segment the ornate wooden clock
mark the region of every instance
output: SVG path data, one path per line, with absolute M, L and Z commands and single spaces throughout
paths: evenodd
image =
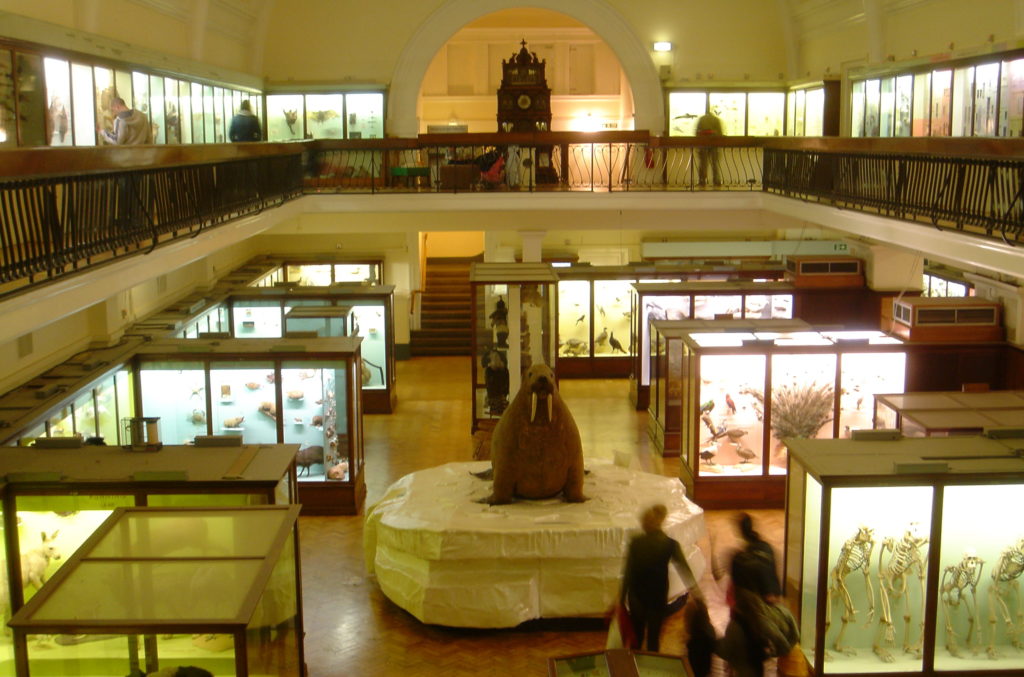
M 525 39 L 521 43 L 521 49 L 508 60 L 502 60 L 502 81 L 497 93 L 498 108 L 497 119 L 499 132 L 550 132 L 552 118 L 550 102 L 551 90 L 547 85 L 545 73 L 546 61 L 539 59 L 535 53 L 528 52 Z M 538 183 L 558 183 L 557 174 L 551 164 L 551 146 L 537 147 L 536 179 Z

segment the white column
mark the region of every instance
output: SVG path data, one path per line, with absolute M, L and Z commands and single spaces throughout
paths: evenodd
M 520 231 L 519 233 L 522 240 L 522 262 L 540 262 L 542 259 L 542 244 L 546 231 Z

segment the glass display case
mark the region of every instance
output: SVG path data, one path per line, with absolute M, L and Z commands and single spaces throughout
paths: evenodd
M 634 350 L 630 336 L 631 322 L 630 295 L 635 276 L 624 279 L 614 279 L 615 272 L 602 270 L 603 267 L 558 269 L 559 281 L 557 287 L 557 341 L 559 348 L 558 377 L 590 376 L 607 377 L 628 377 Z
M 295 307 L 348 307 L 347 336 L 363 338 L 359 376 L 363 392 L 363 408 L 366 413 L 391 413 L 397 403 L 397 390 L 395 384 L 394 285 L 365 285 L 353 283 L 335 285 L 326 288 L 296 287 L 259 288 L 231 294 L 226 300 L 234 338 L 279 337 L 283 335 L 285 316 Z
M 347 306 L 331 306 L 327 307 L 307 306 L 300 306 L 290 309 L 284 316 L 284 336 L 288 338 L 323 338 L 348 336 L 352 325 L 352 308 Z
M 876 428 L 899 429 L 905 437 L 924 437 L 981 434 L 985 429 L 1002 428 L 1024 428 L 1024 391 L 994 391 L 990 392 L 919 392 L 875 395 L 874 424 Z
M 631 293 L 631 316 L 630 345 L 638 347 L 633 356 L 630 375 L 631 395 L 638 410 L 647 409 L 650 404 L 649 392 L 650 382 L 650 323 L 657 320 L 724 319 L 788 319 L 793 317 L 794 289 L 791 284 L 774 281 L 709 281 L 673 283 L 643 282 L 633 285 Z
M 625 649 L 612 649 L 601 652 L 548 658 L 548 677 L 661 677 L 684 676 L 689 675 L 683 657 L 664 654 L 632 651 Z
M 649 429 L 657 447 L 667 456 L 681 456 L 680 473 L 689 495 L 705 508 L 750 507 L 783 507 L 787 452 L 785 438 L 848 437 L 854 429 L 872 428 L 873 394 L 903 390 L 906 376 L 906 349 L 899 340 L 877 332 L 817 331 L 797 319 L 651 322 L 651 405 L 649 409 Z
M 0 447 L 0 474 L 8 479 L 3 498 L 3 513 L 10 516 L 3 525 L 5 551 L 22 555 L 6 558 L 5 581 L 20 581 L 5 591 L 3 603 L 16 611 L 49 579 L 116 508 L 130 506 L 246 506 L 296 503 L 297 499 L 294 464 L 297 445 L 221 446 L 166 446 L 152 452 L 133 452 L 119 446 L 78 446 L 51 448 Z M 10 643 L 10 635 L 0 635 L 0 655 Z
M 498 419 L 520 387 L 522 374 L 535 362 L 545 363 L 557 372 L 556 318 L 555 287 L 559 277 L 548 263 L 474 263 L 470 272 L 473 314 L 472 331 L 472 431 L 476 430 Z
M 383 283 L 383 263 L 380 259 L 351 260 L 341 261 L 333 260 L 284 261 L 281 265 L 253 280 L 249 285 L 258 287 L 287 285 L 321 287 L 328 287 L 336 284 L 353 283 L 376 285 Z
M 360 343 L 364 340 L 345 336 L 327 341 L 288 339 L 165 340 L 149 342 L 138 351 L 134 359 L 138 385 L 137 409 L 142 417 L 158 417 L 159 437 L 164 443 L 191 444 L 197 436 L 216 435 L 240 436 L 245 444 L 299 443 L 296 459 L 299 498 L 308 514 L 356 514 L 365 494 L 363 459 Z
M 1014 592 L 1024 552 L 1020 531 L 1002 519 L 1015 511 L 1024 478 L 1024 463 L 1008 444 L 980 437 L 871 440 L 791 440 L 784 565 L 786 598 L 800 621 L 802 648 L 816 675 L 913 674 L 1019 674 L 1024 667 L 1024 657 L 1013 645 L 1017 638 L 1012 618 L 1020 609 Z
M 279 675 L 299 677 L 305 673 L 297 533 L 298 505 L 216 509 L 119 508 L 100 526 L 69 561 L 11 621 L 18 675 L 143 675 L 187 665 L 199 667 L 219 676 Z

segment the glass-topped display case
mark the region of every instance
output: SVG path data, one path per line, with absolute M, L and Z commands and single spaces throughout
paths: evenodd
M 353 322 L 352 308 L 348 306 L 300 306 L 292 308 L 285 314 L 283 334 L 288 338 L 324 338 L 348 336 Z
M 176 667 L 196 666 L 218 676 L 305 675 L 297 530 L 299 506 L 266 506 L 242 508 L 120 508 L 104 521 L 61 570 L 11 619 L 18 675 L 122 675 L 169 674 Z
M 498 419 L 520 387 L 522 374 L 535 362 L 545 363 L 556 371 L 557 352 L 555 314 L 555 288 L 558 278 L 553 268 L 548 263 L 474 263 L 470 272 L 473 312 L 472 341 L 472 431 Z
M 363 405 L 365 413 L 391 413 L 397 403 L 397 391 L 395 386 L 394 285 L 338 284 L 327 288 L 305 287 L 288 288 L 284 287 L 253 289 L 231 294 L 226 301 L 229 312 L 233 338 L 281 337 L 285 328 L 285 318 L 292 309 L 302 307 L 349 307 L 346 336 L 363 338 L 360 380 L 363 393 Z
M 872 427 L 873 394 L 904 389 L 907 355 L 902 342 L 879 332 L 818 331 L 797 320 L 688 321 L 656 321 L 651 324 L 651 405 L 649 409 L 649 429 L 658 448 L 667 456 L 681 455 L 680 473 L 690 496 L 704 507 L 783 507 L 787 452 L 783 439 L 795 437 L 824 438 L 848 436 L 854 430 Z
M 919 392 L 884 394 L 875 395 L 874 427 L 898 429 L 907 437 L 923 437 L 961 435 L 975 435 L 992 428 L 1024 428 L 1024 391 L 988 391 L 984 392 Z
M 817 675 L 914 674 L 1021 674 L 1024 657 L 1012 644 L 1018 640 L 1013 616 L 1021 611 L 1015 589 L 1024 556 L 1024 538 L 1009 516 L 1015 513 L 1024 480 L 1024 460 L 1007 444 L 981 437 L 881 439 L 787 440 L 790 450 L 784 567 L 786 599 L 800 621 L 802 649 Z
M 683 677 L 689 674 L 682 657 L 665 654 L 634 651 L 626 649 L 611 649 L 607 651 L 548 658 L 548 677 L 672 677 L 677 675 Z
M 17 611 L 58 570 L 115 508 L 131 506 L 246 506 L 296 503 L 297 499 L 294 465 L 298 445 L 200 446 L 164 446 L 155 451 L 137 452 L 118 446 L 81 445 L 81 440 L 64 438 L 61 448 L 0 447 L 0 475 L 7 479 L 3 500 L 5 552 L 19 554 L 5 558 L 4 580 L 20 582 L 4 589 L 4 604 Z M 10 636 L 0 634 L 0 656 L 10 644 Z M 208 444 L 216 445 L 225 441 L 213 438 Z
M 365 493 L 360 386 L 360 338 L 343 337 L 326 340 L 278 339 L 168 340 L 151 342 L 139 349 L 134 359 L 138 385 L 137 409 L 142 417 L 158 417 L 159 436 L 164 443 L 187 444 L 203 435 L 236 435 L 248 444 L 296 443 L 300 445 L 296 458 L 299 498 L 308 514 L 356 514 Z
M 794 288 L 788 283 L 767 280 L 751 281 L 712 281 L 673 283 L 643 282 L 632 285 L 630 344 L 638 347 L 634 354 L 630 376 L 632 398 L 638 410 L 645 410 L 650 404 L 649 396 L 650 378 L 650 323 L 657 320 L 783 319 L 793 318 Z
M 308 260 L 283 261 L 281 265 L 251 281 L 248 285 L 256 287 L 279 286 L 327 287 L 338 284 L 353 283 L 368 285 L 376 285 L 383 284 L 383 263 L 380 259 L 350 260 Z

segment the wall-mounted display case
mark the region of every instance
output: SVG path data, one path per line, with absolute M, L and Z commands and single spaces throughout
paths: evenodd
M 649 407 L 651 322 L 661 320 L 767 319 L 787 319 L 793 317 L 794 289 L 789 283 L 770 281 L 730 281 L 677 283 L 642 282 L 634 285 L 631 294 L 631 317 L 630 346 L 638 346 L 632 361 L 630 377 L 631 396 L 639 411 Z
M 299 555 L 297 533 L 298 505 L 240 508 L 120 508 L 101 525 L 66 564 L 11 620 L 18 675 L 152 675 L 186 665 L 203 668 L 215 675 L 247 676 L 276 675 L 299 677 L 305 674 Z
M 283 261 L 280 265 L 252 280 L 248 285 L 255 287 L 289 286 L 316 287 L 327 287 L 338 284 L 353 284 L 376 285 L 383 284 L 383 261 L 378 259 L 346 260 L 308 260 Z
M 1024 427 L 1024 391 L 992 391 L 988 392 L 921 392 L 881 394 L 875 396 L 874 424 L 876 428 L 899 429 L 905 437 L 924 437 L 962 435 L 977 435 L 987 429 Z
M 689 674 L 682 657 L 656 653 L 630 651 L 626 649 L 611 649 L 607 651 L 548 658 L 548 677 L 671 677 L 676 675 L 683 677 Z
M 164 443 L 186 444 L 203 435 L 239 435 L 246 444 L 294 443 L 301 445 L 296 457 L 299 499 L 308 514 L 356 514 L 364 496 L 360 346 L 361 338 L 337 338 L 326 341 L 312 339 L 317 345 L 298 339 L 165 340 L 148 343 L 138 351 L 133 361 L 138 385 L 137 409 L 142 417 L 159 417 L 159 437 Z
M 872 428 L 873 394 L 904 389 L 907 355 L 902 342 L 879 332 L 818 331 L 797 320 L 726 320 L 708 322 L 688 321 L 676 322 L 656 321 L 651 324 L 651 405 L 649 409 L 649 429 L 657 447 L 667 456 L 681 455 L 680 474 L 690 496 L 703 507 L 783 507 L 787 449 L 784 439 L 793 437 L 826 438 L 847 436 L 855 429 Z
M 1012 644 L 1017 641 L 1014 619 L 1020 608 L 1015 590 L 1024 557 L 1024 541 L 1014 519 L 1024 478 L 1024 460 L 1012 450 L 1013 444 L 977 437 L 880 440 L 788 440 L 790 455 L 784 566 L 786 599 L 799 617 L 803 652 L 817 675 L 912 674 L 1021 674 L 1024 657 Z
M 555 286 L 559 277 L 548 263 L 474 263 L 470 272 L 473 314 L 472 329 L 472 431 L 498 419 L 520 387 L 522 374 L 534 363 L 544 363 L 557 371 L 556 317 Z
M 210 446 L 164 446 L 157 451 L 133 452 L 118 446 L 86 446 L 59 448 L 0 447 L 0 475 L 7 479 L 3 497 L 3 526 L 5 560 L 3 604 L 17 611 L 67 560 L 115 508 L 134 506 L 240 506 L 289 504 L 298 501 L 294 463 L 298 445 L 282 445 Z M 11 636 L 0 634 L 0 656 L 9 649 Z

